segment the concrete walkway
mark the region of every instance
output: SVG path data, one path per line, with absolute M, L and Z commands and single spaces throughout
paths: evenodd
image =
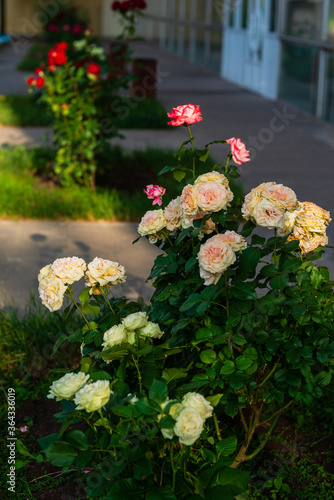
M 265 181 L 275 181 L 293 188 L 300 201 L 312 201 L 334 214 L 333 180 L 334 168 L 334 127 L 307 115 L 281 102 L 264 99 L 221 79 L 217 76 L 173 55 L 163 51 L 153 44 L 137 43 L 133 46 L 135 57 L 155 57 L 159 62 L 159 98 L 168 110 L 182 104 L 191 103 L 200 105 L 204 121 L 192 128 L 197 148 L 213 140 L 240 137 L 251 151 L 252 161 L 242 166 L 243 180 L 247 190 Z M 28 287 L 32 287 L 38 269 L 55 258 L 67 255 L 83 255 L 75 241 L 81 242 L 90 249 L 92 258 L 98 255 L 115 261 L 120 254 L 120 261 L 126 268 L 129 261 L 131 280 L 140 287 L 154 257 L 155 249 L 146 242 L 141 242 L 143 252 L 140 257 L 136 247 L 124 245 L 120 253 L 119 244 L 126 226 L 129 243 L 136 230 L 133 225 L 110 223 L 97 224 L 93 223 L 58 223 L 19 221 L 21 222 L 0 222 L 0 231 L 7 246 L 0 276 L 0 284 L 7 296 L 13 295 L 15 304 L 22 305 L 27 295 L 23 291 L 17 292 L 22 274 L 29 274 Z M 123 131 L 127 139 L 122 143 L 127 150 L 149 145 L 176 149 L 187 138 L 187 130 L 181 127 L 171 131 Z M 6 70 L 8 76 L 0 81 L 0 94 L 14 93 L 11 82 L 23 78 L 14 68 L 20 58 L 9 47 L 0 50 L 0 75 Z M 46 129 L 33 128 L 21 129 L 10 127 L 0 127 L 0 144 L 30 143 L 37 144 Z M 228 149 L 225 145 L 212 147 L 212 153 L 217 161 L 225 160 Z M 328 265 L 334 279 L 334 249 L 327 249 L 324 264 Z M 334 221 L 328 228 L 329 244 L 334 243 Z M 30 249 L 30 264 L 25 266 L 25 245 Z M 47 236 L 47 240 L 34 241 L 34 233 Z M 16 84 L 15 92 L 25 92 L 27 87 Z M 8 264 L 15 254 L 18 263 L 15 267 Z M 15 253 L 13 241 L 17 241 L 18 248 Z M 45 235 L 49 227 L 53 236 Z M 17 239 L 12 241 L 12 234 L 18 234 Z M 13 273 L 7 273 L 7 269 L 11 269 Z

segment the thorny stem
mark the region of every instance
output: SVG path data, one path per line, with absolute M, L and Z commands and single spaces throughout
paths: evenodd
M 213 414 L 214 422 L 214 423 L 218 439 L 220 441 L 222 440 L 221 433 L 219 427 L 219 425 L 217 417 L 215 413 Z
M 68 288 L 68 293 L 65 293 L 73 302 L 75 306 L 78 310 L 84 319 L 90 331 L 92 329 L 86 317 L 82 311 L 82 309 L 80 308 L 75 300 L 71 287 Z
M 239 413 L 241 420 L 242 423 L 246 433 L 246 435 L 249 431 L 249 429 L 245 420 L 245 417 L 244 416 L 241 408 L 239 408 Z
M 273 368 L 263 381 L 258 385 L 258 389 L 263 385 L 264 385 L 269 378 L 271 378 L 271 377 L 275 371 L 277 367 L 278 363 L 278 361 L 277 361 L 274 366 Z
M 175 491 L 176 473 L 177 469 L 174 468 L 173 453 L 173 443 L 171 443 L 170 446 L 170 458 L 173 475 L 172 480 L 172 489 L 173 493 Z
M 188 128 L 187 126 L 189 133 L 192 147 L 192 151 L 194 154 L 194 138 L 191 132 L 190 127 L 188 124 Z M 193 172 L 193 177 L 195 177 L 195 157 L 193 153 L 193 169 L 192 174 Z
M 276 415 L 265 437 L 265 438 L 258 447 L 252 454 L 245 456 L 244 462 L 252 459 L 260 453 L 265 446 L 269 439 L 280 415 L 278 415 L 280 414 Z
M 102 409 L 101 408 L 98 412 L 101 418 L 103 424 L 105 428 L 108 428 L 108 425 L 106 423 L 102 413 Z
M 104 293 L 103 287 L 99 286 L 98 288 L 101 292 L 107 302 L 109 307 L 111 310 L 114 315 L 115 313 L 112 307 L 108 298 L 108 294 L 106 293 Z
M 229 312 L 229 307 L 228 288 L 228 283 L 226 274 L 224 274 L 225 279 L 226 293 L 226 314 L 228 319 L 230 315 Z M 232 359 L 234 359 L 233 349 L 232 340 L 232 330 L 230 327 L 229 332 L 228 343 L 229 349 L 231 356 Z
M 231 158 L 232 157 L 230 153 L 227 158 L 227 160 L 225 166 L 225 174 L 229 173 L 228 172 L 228 165 Z
M 290 406 L 293 404 L 294 400 L 294 399 L 292 400 L 280 409 L 273 413 L 270 417 L 262 422 L 258 424 L 261 425 L 261 426 L 272 420 L 272 418 L 278 416 Z

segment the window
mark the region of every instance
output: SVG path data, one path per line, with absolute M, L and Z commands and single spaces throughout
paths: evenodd
M 323 0 L 287 0 L 286 11 L 286 23 L 285 30 L 286 34 L 297 37 L 310 40 L 319 40 L 321 36 L 322 15 L 323 9 Z

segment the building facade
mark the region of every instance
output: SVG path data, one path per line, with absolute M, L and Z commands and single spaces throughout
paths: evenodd
M 322 119 L 334 123 L 334 0 L 147 0 L 147 8 L 144 15 L 140 17 L 138 24 L 138 34 L 146 39 L 158 41 L 161 47 L 212 71 L 226 79 L 261 95 L 272 99 L 281 98 Z M 112 38 L 121 32 L 118 16 L 110 10 L 111 0 L 0 0 L 5 8 L 5 28 L 9 33 L 38 34 L 43 26 L 43 20 L 51 11 L 70 3 L 88 11 L 94 33 Z

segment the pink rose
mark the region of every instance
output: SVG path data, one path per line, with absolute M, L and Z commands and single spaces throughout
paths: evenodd
M 250 161 L 249 155 L 249 151 L 246 150 L 245 144 L 241 142 L 240 138 L 235 139 L 234 137 L 227 140 L 225 141 L 230 145 L 231 149 L 231 152 L 233 160 L 237 165 L 241 165 L 244 162 Z
M 221 184 L 217 182 L 205 182 L 199 186 L 197 190 L 198 191 L 197 202 L 200 209 L 206 211 L 212 212 L 216 212 L 224 209 L 233 198 L 233 195 L 229 188 L 227 189 Z
M 215 235 L 207 240 L 200 248 L 198 255 L 199 264 L 202 269 L 212 274 L 219 274 L 223 273 L 226 269 L 236 261 L 236 255 L 231 246 L 228 242 L 221 241 L 219 235 Z
M 192 104 L 187 104 L 189 105 L 184 105 L 173 108 L 172 113 L 167 113 L 167 116 L 173 120 L 169 122 L 168 121 L 168 125 L 175 126 L 179 126 L 181 125 L 188 126 L 203 120 L 201 115 L 201 111 L 199 105 L 196 106 Z
M 160 207 L 162 204 L 162 196 L 166 193 L 166 189 L 157 185 L 156 185 L 151 184 L 146 186 L 146 191 L 144 188 L 144 193 L 147 195 L 148 199 L 153 199 L 152 205 L 158 204 Z

